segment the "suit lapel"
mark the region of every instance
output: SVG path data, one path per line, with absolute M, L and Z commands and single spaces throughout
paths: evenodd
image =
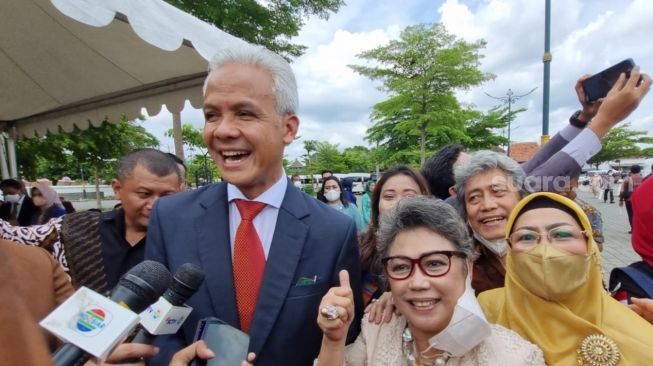
M 267 262 L 263 281 L 259 295 L 252 324 L 252 331 L 250 335 L 250 351 L 258 354 L 264 346 L 269 335 L 284 304 L 286 296 L 291 286 L 301 255 L 305 241 L 308 235 L 309 227 L 300 220 L 310 213 L 303 200 L 302 194 L 289 183 L 284 198 L 280 208 Z
M 199 233 L 199 242 L 197 246 L 202 267 L 206 274 L 205 278 L 214 312 L 216 316 L 234 327 L 238 327 L 239 325 L 233 282 L 233 277 L 230 242 L 229 219 L 226 184 L 218 184 L 215 188 L 207 191 L 207 199 L 201 202 L 203 212 L 195 222 L 195 232 Z

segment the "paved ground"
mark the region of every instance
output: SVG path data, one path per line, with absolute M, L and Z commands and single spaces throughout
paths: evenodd
M 588 191 L 587 186 L 583 186 L 577 193 L 580 198 L 585 200 L 591 204 L 601 212 L 603 220 L 605 241 L 604 248 L 602 253 L 603 263 L 604 277 L 607 282 L 611 270 L 615 267 L 628 265 L 633 262 L 642 260 L 633 250 L 631 245 L 629 232 L 630 228 L 625 207 L 619 207 L 617 195 L 619 191 L 619 187 L 615 188 L 615 204 L 604 203 L 602 197 L 599 199 L 594 198 Z

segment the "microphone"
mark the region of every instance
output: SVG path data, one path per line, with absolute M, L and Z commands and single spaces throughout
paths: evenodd
M 95 292 L 83 287 L 40 323 L 44 327 L 69 343 L 65 344 L 54 353 L 53 358 L 55 366 L 75 366 L 84 364 L 92 355 L 104 359 L 138 322 L 138 314 L 144 310 L 160 296 L 170 284 L 171 275 L 164 265 L 156 261 L 146 260 L 135 266 L 122 277 L 112 292 L 110 301 Z
M 140 314 L 142 328 L 130 342 L 135 343 L 152 344 L 156 335 L 169 334 L 173 334 L 177 332 L 192 309 L 184 304 L 198 289 L 203 282 L 206 274 L 196 265 L 191 263 L 184 263 L 175 273 L 169 287 L 157 302 L 149 306 L 145 311 Z

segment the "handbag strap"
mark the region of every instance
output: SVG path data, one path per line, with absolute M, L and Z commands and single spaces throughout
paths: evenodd
M 621 272 L 632 279 L 647 295 L 649 298 L 653 298 L 653 279 L 641 271 L 636 268 L 631 266 L 623 267 L 614 268 L 612 272 L 611 277 L 617 272 Z

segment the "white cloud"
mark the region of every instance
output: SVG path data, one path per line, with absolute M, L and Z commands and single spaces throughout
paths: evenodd
M 544 52 L 544 3 L 530 0 L 451 0 L 441 1 L 359 0 L 350 2 L 328 20 L 309 19 L 295 41 L 308 46 L 307 53 L 292 64 L 298 80 L 300 95 L 301 138 L 286 149 L 286 153 L 290 160 L 303 155 L 303 139 L 315 139 L 339 144 L 341 148 L 365 143 L 363 138 L 369 125 L 369 112 L 375 103 L 384 99 L 384 94 L 377 90 L 379 85 L 353 72 L 347 65 L 361 62 L 354 55 L 398 37 L 400 30 L 411 24 L 442 21 L 451 33 L 470 41 L 484 37 L 487 42 L 481 69 L 496 75 L 495 79 L 469 91 L 458 93 L 461 100 L 485 111 L 498 103 L 484 93 L 501 96 L 510 88 L 516 94 L 523 94 L 536 87 L 536 91 L 516 102 L 515 108 L 526 107 L 528 111 L 519 115 L 512 128 L 513 141 L 538 141 L 541 133 L 543 80 L 542 56 Z M 550 130 L 551 136 L 567 123 L 567 119 L 579 106 L 574 90 L 575 80 L 584 73 L 594 73 L 630 56 L 646 71 L 653 74 L 653 44 L 648 41 L 648 35 L 653 34 L 653 1 L 643 0 L 620 2 L 605 0 L 552 1 L 551 38 L 552 53 L 550 95 Z M 649 95 L 628 120 L 638 129 L 650 130 L 653 123 L 653 98 Z M 155 135 L 171 127 L 171 117 L 163 115 L 145 123 L 154 122 Z M 188 104 L 182 115 L 182 121 L 202 126 L 201 112 L 192 112 Z M 164 148 L 173 144 L 162 137 Z

